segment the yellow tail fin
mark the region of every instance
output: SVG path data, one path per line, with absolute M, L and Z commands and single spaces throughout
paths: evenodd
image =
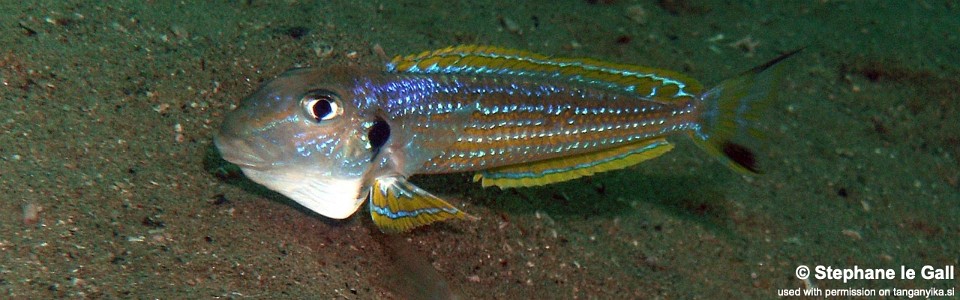
M 802 50 L 798 49 L 782 55 L 762 65 L 756 67 L 736 77 L 724 81 L 700 96 L 701 106 L 699 120 L 700 128 L 691 134 L 694 141 L 705 150 L 735 170 L 747 173 L 760 173 L 754 149 L 759 145 L 759 141 L 762 137 L 761 130 L 756 126 L 756 122 L 764 108 L 776 98 L 780 76 L 774 66 Z

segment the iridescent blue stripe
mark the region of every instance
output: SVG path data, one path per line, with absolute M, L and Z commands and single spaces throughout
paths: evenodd
M 451 208 L 435 208 L 437 207 L 424 208 L 408 211 L 392 211 L 387 207 L 383 207 L 376 205 L 370 202 L 371 211 L 385 217 L 393 220 L 403 218 L 416 217 L 422 214 L 429 214 L 433 215 L 443 213 L 456 214 L 459 210 Z

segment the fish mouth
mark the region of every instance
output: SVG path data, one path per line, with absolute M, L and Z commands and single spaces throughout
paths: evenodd
M 245 140 L 241 139 L 231 138 L 219 135 L 214 138 L 214 143 L 220 152 L 223 159 L 240 167 L 261 170 L 267 169 L 275 164 L 276 160 L 270 160 L 269 151 L 261 145 L 254 145 Z

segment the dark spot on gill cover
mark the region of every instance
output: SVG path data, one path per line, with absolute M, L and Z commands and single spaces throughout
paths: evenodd
M 384 146 L 389 139 L 391 133 L 389 124 L 384 120 L 378 117 L 368 132 L 367 137 L 373 151 L 372 160 L 378 155 L 382 146 Z
M 752 172 L 759 173 L 759 172 L 755 155 L 750 149 L 738 144 L 730 142 L 727 142 L 723 144 L 722 150 L 725 155 L 734 162 Z

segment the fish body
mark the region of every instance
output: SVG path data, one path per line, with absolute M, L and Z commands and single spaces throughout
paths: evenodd
M 549 184 L 633 165 L 667 152 L 674 146 L 664 138 L 676 134 L 686 135 L 736 170 L 756 173 L 757 167 L 750 145 L 756 142 L 753 121 L 759 108 L 774 94 L 772 77 L 765 70 L 789 54 L 706 91 L 694 80 L 676 72 L 583 59 L 554 58 L 516 50 L 476 46 L 458 46 L 393 59 L 384 69 L 342 66 L 289 71 L 260 88 L 227 117 L 215 141 L 225 159 L 238 165 L 249 178 L 287 196 L 322 215 L 340 219 L 349 217 L 367 200 L 375 223 L 384 231 L 403 231 L 439 220 L 467 217 L 463 212 L 434 195 L 409 183 L 406 179 L 415 174 L 476 172 L 474 179 L 486 186 L 513 187 Z

